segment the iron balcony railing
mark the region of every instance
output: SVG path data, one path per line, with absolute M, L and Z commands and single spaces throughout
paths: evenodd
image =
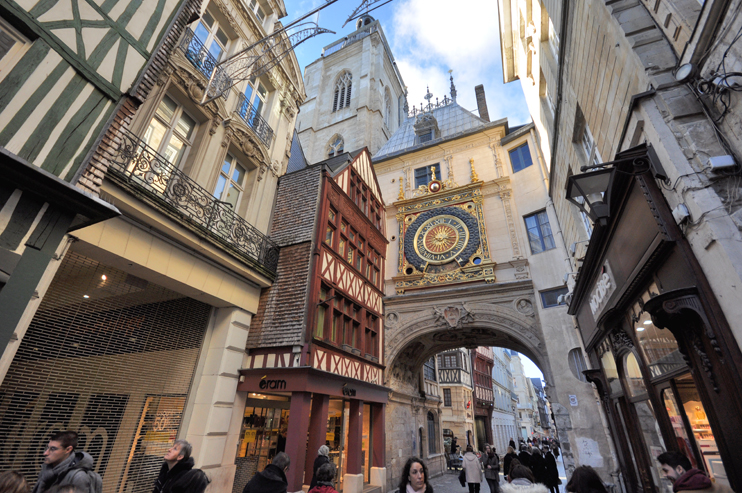
M 265 270 L 269 276 L 275 276 L 277 268 L 279 247 L 273 241 L 237 214 L 230 205 L 217 199 L 210 193 L 131 132 L 123 131 L 120 144 L 112 162 L 111 171 L 135 189 L 150 198 L 164 210 L 191 224 L 205 236 L 216 243 L 229 249 Z
M 244 94 L 240 94 L 240 98 L 238 102 L 237 111 L 242 119 L 253 131 L 264 144 L 268 147 L 270 147 L 273 135 L 273 130 L 264 118 L 260 114 L 257 109 L 252 104 L 245 96 Z
M 179 46 L 188 60 L 205 76 L 207 80 L 210 79 L 218 62 L 203 44 L 195 35 L 191 29 L 186 29 Z M 228 97 L 229 93 L 229 89 L 233 84 L 231 79 L 222 68 L 216 68 L 216 72 L 211 87 L 215 94 L 220 94 L 225 101 Z

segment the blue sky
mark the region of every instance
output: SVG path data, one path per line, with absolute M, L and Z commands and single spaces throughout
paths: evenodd
M 467 109 L 477 112 L 474 87 L 479 84 L 484 85 L 491 120 L 507 117 L 511 126 L 527 123 L 530 119 L 519 81 L 503 85 L 499 38 L 497 2 L 493 0 L 457 0 L 454 9 L 450 0 L 395 0 L 370 13 L 374 18 L 379 19 L 405 83 L 408 87 L 408 101 L 410 105 L 420 105 L 428 84 L 435 99 L 448 95 L 450 85 L 448 71 L 452 70 L 458 94 L 458 103 Z M 335 35 L 325 34 L 307 41 L 297 48 L 297 56 L 302 69 L 320 56 L 323 47 L 354 31 L 354 22 L 342 29 L 342 24 L 362 0 L 340 0 L 319 13 L 319 26 L 335 31 Z M 324 0 L 285 0 L 288 16 L 281 21 L 287 23 L 319 5 Z

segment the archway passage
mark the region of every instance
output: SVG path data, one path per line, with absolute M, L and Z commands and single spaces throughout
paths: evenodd
M 447 468 L 443 435 L 452 431 L 439 425 L 435 438 L 427 434 L 420 438 L 417 430 L 426 429 L 429 412 L 439 416 L 444 403 L 436 384 L 424 378 L 424 366 L 434 355 L 459 348 L 500 347 L 520 353 L 535 363 L 543 374 L 568 474 L 575 466 L 575 450 L 589 449 L 601 460 L 590 465 L 610 468 L 610 450 L 595 402 L 592 387 L 569 367 L 569 351 L 580 345 L 572 333 L 565 333 L 561 325 L 543 324 L 534 305 L 536 298 L 531 280 L 504 285 L 487 284 L 442 290 L 438 292 L 412 293 L 385 298 L 385 350 L 386 358 L 385 385 L 392 390 L 387 408 L 387 483 L 392 489 L 398 481 L 402 466 L 407 457 L 426 451 L 423 455 L 431 474 L 441 473 Z M 574 431 L 572 424 L 575 410 L 569 403 L 574 395 L 583 406 L 579 411 L 591 413 L 587 428 Z M 473 436 L 460 435 L 458 445 L 466 446 L 467 440 L 477 439 Z M 431 444 L 431 440 L 439 440 L 441 445 Z

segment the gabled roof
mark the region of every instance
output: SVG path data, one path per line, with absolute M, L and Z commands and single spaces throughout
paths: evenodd
M 371 163 L 371 156 L 367 147 L 358 150 L 338 155 L 315 164 L 320 165 L 324 164 L 330 171 L 331 176 L 337 179 L 351 165 L 356 172 L 370 189 L 372 193 L 381 204 L 384 205 L 381 190 L 375 172 Z M 347 180 L 341 180 L 338 183 L 347 195 L 349 193 L 348 184 Z
M 488 128 L 503 125 L 507 126 L 507 118 L 493 122 L 487 122 L 456 103 L 452 103 L 432 110 L 431 114 L 435 117 L 440 134 L 438 138 L 421 144 L 416 144 L 416 135 L 413 127 L 416 117 L 407 118 L 381 149 L 373 157 L 374 163 L 400 154 L 438 144 L 443 141 L 459 137 Z

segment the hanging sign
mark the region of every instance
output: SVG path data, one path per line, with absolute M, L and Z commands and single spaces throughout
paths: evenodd
M 606 261 L 603 266 L 593 289 L 590 294 L 589 303 L 594 320 L 597 320 L 600 314 L 606 306 L 608 300 L 615 291 L 616 285 L 612 272 L 608 263 L 608 261 Z

